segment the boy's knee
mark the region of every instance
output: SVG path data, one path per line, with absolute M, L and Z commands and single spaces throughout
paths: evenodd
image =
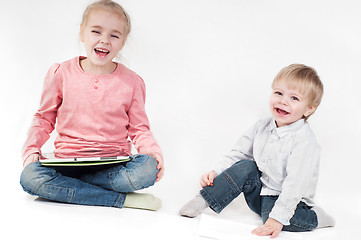
M 251 160 L 242 160 L 238 162 L 235 165 L 244 169 L 255 170 L 257 170 L 257 166 L 255 161 Z
M 256 186 L 261 186 L 261 183 L 259 179 L 259 172 L 257 166 L 255 162 L 250 160 L 241 160 L 233 165 L 222 173 L 228 180 L 234 182 L 232 183 L 238 186 L 243 186 L 243 191 L 246 192 L 250 190 L 251 187 L 252 189 Z
M 253 174 L 253 173 L 257 173 L 258 171 L 257 165 L 256 165 L 255 161 L 249 160 L 241 160 L 233 165 L 227 170 L 230 172 L 234 172 L 235 174 L 239 174 L 242 173 L 246 175 Z
M 36 195 L 41 186 L 52 178 L 49 174 L 49 170 L 46 168 L 42 167 L 40 163 L 38 162 L 33 162 L 26 166 L 23 170 L 20 177 L 20 184 L 25 192 L 30 193 L 28 194 Z

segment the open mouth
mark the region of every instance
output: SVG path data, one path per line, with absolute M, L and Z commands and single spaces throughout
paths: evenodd
M 105 49 L 99 48 L 95 48 L 94 50 L 97 55 L 103 57 L 107 56 L 107 55 L 111 52 Z
M 284 110 L 279 108 L 275 108 L 276 112 L 280 115 L 285 116 L 289 114 L 290 113 Z

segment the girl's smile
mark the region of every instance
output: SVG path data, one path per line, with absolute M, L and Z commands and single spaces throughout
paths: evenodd
M 105 57 L 111 52 L 107 50 L 108 49 L 102 48 L 95 48 L 94 50 L 96 54 L 100 57 Z

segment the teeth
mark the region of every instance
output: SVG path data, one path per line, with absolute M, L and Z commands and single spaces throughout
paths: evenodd
M 100 52 L 109 53 L 109 51 L 101 49 L 95 49 L 95 50 Z

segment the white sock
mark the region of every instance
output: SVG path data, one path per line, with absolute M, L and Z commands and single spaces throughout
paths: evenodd
M 318 221 L 318 225 L 317 228 L 320 228 L 331 227 L 335 226 L 335 222 L 334 218 L 329 215 L 321 208 L 317 206 L 314 206 L 314 207 L 310 209 L 312 210 L 316 213 Z
M 155 211 L 159 209 L 160 208 L 162 204 L 160 199 L 156 197 L 151 194 L 145 193 L 127 193 L 123 207 L 129 208 L 133 208 L 149 210 Z
M 208 203 L 205 201 L 201 195 L 196 195 L 193 199 L 186 204 L 180 209 L 179 214 L 182 216 L 193 218 L 195 217 L 208 207 Z

